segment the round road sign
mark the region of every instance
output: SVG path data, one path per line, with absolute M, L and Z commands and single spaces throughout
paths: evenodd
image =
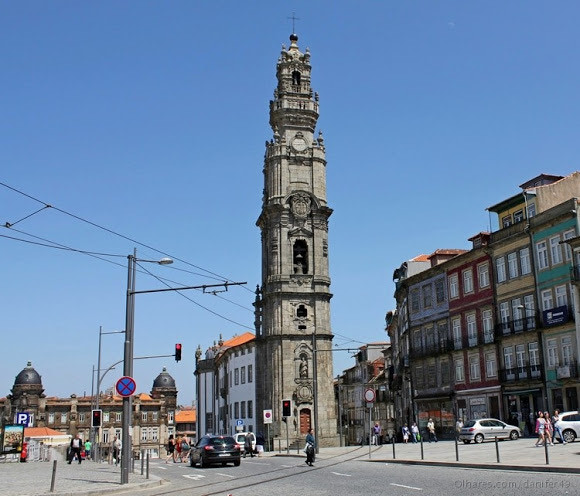
M 365 401 L 371 403 L 375 401 L 375 393 L 374 389 L 370 388 L 367 388 L 364 393 L 364 395 Z
M 135 380 L 131 377 L 127 376 L 123 376 L 117 381 L 116 386 L 116 390 L 119 395 L 123 397 L 128 397 L 133 395 L 136 391 L 136 384 Z

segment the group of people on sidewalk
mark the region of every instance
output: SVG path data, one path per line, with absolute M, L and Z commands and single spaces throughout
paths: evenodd
M 167 453 L 167 457 L 164 463 L 168 463 L 171 459 L 175 463 L 187 462 L 190 454 L 191 448 L 189 441 L 187 437 L 178 435 L 175 439 L 174 435 L 170 435 L 168 441 L 166 448 Z
M 90 440 L 86 440 L 83 444 L 80 434 L 76 434 L 71 440 L 68 450 L 67 457 L 67 463 L 72 465 L 72 462 L 76 460 L 80 464 L 83 459 L 91 460 L 91 452 L 92 444 Z
M 555 410 L 554 414 L 551 418 L 549 412 L 538 412 L 535 427 L 535 432 L 538 436 L 535 446 L 540 447 L 548 444 L 553 446 L 555 434 L 558 434 L 562 443 L 567 444 L 563 437 L 561 430 L 557 423 L 560 419 L 559 414 L 559 410 Z

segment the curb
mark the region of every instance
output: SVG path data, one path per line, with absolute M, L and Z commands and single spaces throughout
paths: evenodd
M 422 460 L 408 460 L 386 459 L 373 459 L 369 460 L 359 460 L 368 463 L 386 463 L 416 465 L 437 466 L 441 466 L 459 468 L 466 468 L 519 471 L 538 472 L 564 473 L 575 474 L 580 474 L 580 468 L 551 466 L 550 465 L 542 466 L 517 465 L 499 464 L 470 463 L 452 462 L 446 462 Z
M 153 480 L 141 482 L 125 484 L 117 487 L 107 489 L 87 490 L 89 491 L 77 490 L 73 492 L 60 492 L 56 491 L 53 493 L 48 493 L 52 496 L 98 496 L 114 494 L 119 494 L 138 490 L 149 489 L 154 487 L 161 486 L 170 482 L 159 477 L 157 480 Z

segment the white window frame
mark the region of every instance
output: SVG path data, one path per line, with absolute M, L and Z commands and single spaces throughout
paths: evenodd
M 49 413 L 48 416 L 48 423 L 50 424 L 54 424 L 55 422 L 55 414 L 53 413 Z
M 481 380 L 480 369 L 480 362 L 479 355 L 470 355 L 469 357 L 470 375 L 470 381 L 472 382 Z
M 121 422 L 122 420 L 122 412 L 115 412 L 115 421 L 117 422 Z
M 506 372 L 514 369 L 515 368 L 514 357 L 514 347 L 512 346 L 507 346 L 503 348 L 504 360 L 504 364 L 506 371 Z
M 455 381 L 458 382 L 465 382 L 464 366 L 463 359 L 456 359 L 455 362 Z
M 554 308 L 552 290 L 550 287 L 550 289 L 546 289 L 541 291 L 542 307 L 544 311 Z
M 62 424 L 66 424 L 67 420 L 67 413 L 61 413 L 60 416 L 60 423 Z
M 557 286 L 553 289 L 555 289 L 555 295 L 556 307 L 567 306 L 568 302 L 567 292 L 567 288 L 566 285 L 560 285 L 562 286 Z
M 529 248 L 527 246 L 526 248 L 522 248 L 519 252 L 521 272 L 522 275 L 526 275 L 532 273 L 531 265 Z
M 490 283 L 489 272 L 489 266 L 487 262 L 482 264 L 478 265 L 477 269 L 478 273 L 478 282 L 479 288 L 484 288 L 489 287 Z
M 516 365 L 520 374 L 525 370 L 526 360 L 525 362 L 526 354 L 526 349 L 524 344 L 517 344 L 515 347 L 516 361 Z
M 467 269 L 462 272 L 463 286 L 463 293 L 466 294 L 470 294 L 474 292 L 473 277 L 473 272 L 471 268 L 470 268 L 468 269 Z
M 546 340 L 546 344 L 547 362 L 547 367 L 551 369 L 555 368 L 559 366 L 559 360 L 557 342 L 558 341 L 554 338 Z
M 493 342 L 493 315 L 491 309 L 486 309 L 482 311 L 482 321 L 484 337 L 484 342 L 489 343 Z
M 450 299 L 459 297 L 458 275 L 456 272 L 449 277 L 449 293 Z
M 568 366 L 572 364 L 574 360 L 572 344 L 572 340 L 571 336 L 565 336 L 561 338 L 562 363 L 563 366 Z
M 466 315 L 466 323 L 467 327 L 468 337 L 469 346 L 473 346 L 477 345 L 477 321 L 475 313 L 470 313 Z
M 550 238 L 550 250 L 552 265 L 557 265 L 563 263 L 562 249 L 560 243 L 560 236 L 559 235 Z
M 519 277 L 518 268 L 517 252 L 513 252 L 509 253 L 507 257 L 508 269 L 509 278 L 512 279 Z
M 502 256 L 496 259 L 496 264 L 497 282 L 500 283 L 505 282 L 507 277 L 506 274 L 505 258 L 506 257 Z
M 564 242 L 564 246 L 565 260 L 568 262 L 572 260 L 572 250 L 569 244 Z M 574 228 L 570 230 L 566 231 L 563 234 L 563 241 L 566 241 L 576 236 Z
M 454 347 L 456 349 L 461 349 L 462 347 L 461 324 L 461 319 L 458 317 L 452 319 L 452 331 L 453 335 Z
M 146 411 L 142 411 L 141 414 L 141 418 L 142 422 L 147 422 L 148 419 L 148 415 Z
M 538 270 L 543 270 L 549 268 L 548 253 L 547 242 L 544 240 L 536 243 L 536 252 L 538 263 Z
M 497 363 L 495 353 L 491 352 L 493 353 L 486 353 L 485 355 L 486 369 L 486 377 L 488 378 L 492 378 L 497 377 Z

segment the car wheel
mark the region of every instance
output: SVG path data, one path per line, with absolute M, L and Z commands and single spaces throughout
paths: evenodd
M 202 468 L 206 468 L 208 465 L 206 461 L 205 461 L 203 456 L 201 456 L 200 459 L 200 467 Z
M 469 440 L 463 440 L 463 443 L 466 444 L 470 444 L 471 441 Z
M 194 460 L 192 456 L 190 456 L 190 467 L 195 467 L 196 463 L 195 464 Z
M 576 436 L 574 431 L 570 429 L 566 429 L 568 430 L 563 431 L 562 436 L 565 442 L 568 443 L 574 442 Z
M 482 443 L 484 439 L 484 436 L 481 434 L 477 434 L 474 439 L 475 443 Z
M 235 462 L 234 460 L 234 466 L 240 466 L 240 462 L 241 464 L 240 460 L 236 460 Z
M 509 438 L 512 440 L 517 440 L 519 437 L 519 435 L 517 431 L 516 430 L 512 430 L 510 433 Z

